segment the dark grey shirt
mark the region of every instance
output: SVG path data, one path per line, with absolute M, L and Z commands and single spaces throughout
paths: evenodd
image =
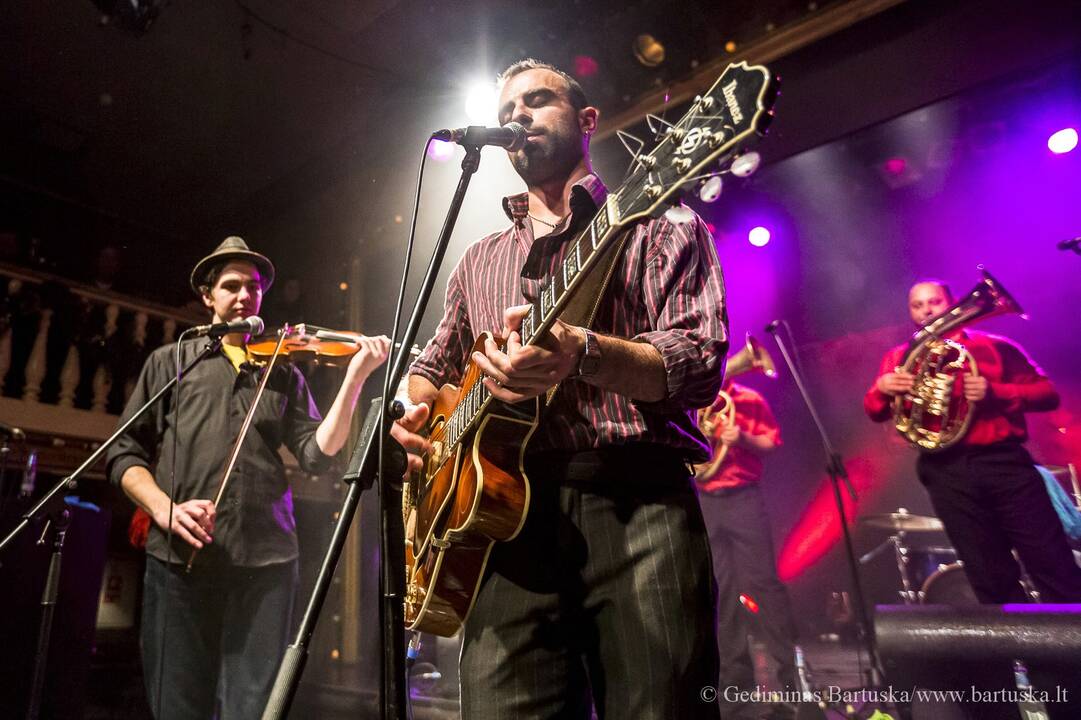
M 278 449 L 284 443 L 307 472 L 322 472 L 332 460 L 320 450 L 314 436 L 321 419 L 301 372 L 291 365 L 277 365 L 272 372 L 219 507 L 212 544 L 199 551 L 196 563 L 260 566 L 292 560 L 298 555 L 292 497 Z M 179 386 L 179 413 L 173 415 L 178 392 L 175 387 L 124 434 L 107 454 L 107 475 L 117 485 L 128 468 L 139 465 L 151 469 L 160 488 L 169 494 L 175 453 L 175 503 L 197 498 L 214 499 L 234 443 L 264 371 L 244 362 L 239 372 L 221 351 L 197 364 Z M 156 349 L 147 360 L 122 417 L 122 423 L 175 376 L 175 345 Z M 168 550 L 165 533 L 152 523 L 146 551 L 160 560 L 187 563 L 192 547 L 174 536 L 172 554 Z M 183 342 L 181 350 L 182 367 L 194 359 L 206 344 L 202 338 Z

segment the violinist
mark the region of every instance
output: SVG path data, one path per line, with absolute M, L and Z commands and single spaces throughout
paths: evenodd
M 297 581 L 297 542 L 291 495 L 278 449 L 284 444 L 307 472 L 323 472 L 346 442 L 355 405 L 367 376 L 387 358 L 389 341 L 384 337 L 360 338 L 336 397 L 325 419 L 321 419 L 300 370 L 282 362 L 272 369 L 220 504 L 212 502 L 263 371 L 246 356 L 246 335 L 226 335 L 220 351 L 196 365 L 173 391 L 135 423 L 108 453 L 107 475 L 153 520 L 148 538 L 142 621 L 143 668 L 150 704 L 158 720 L 234 720 L 261 716 L 287 642 Z M 228 238 L 194 267 L 190 284 L 217 324 L 255 316 L 276 274 L 272 262 L 236 236 Z M 126 420 L 176 373 L 174 345 L 153 351 L 145 364 L 121 421 Z M 180 343 L 180 362 L 184 367 L 200 353 L 206 340 L 194 339 Z M 195 550 L 199 553 L 189 572 L 184 569 Z

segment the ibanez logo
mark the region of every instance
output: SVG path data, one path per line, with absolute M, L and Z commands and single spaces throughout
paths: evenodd
M 735 94 L 737 82 L 734 80 L 722 88 L 723 95 L 734 123 L 738 124 L 742 122 L 743 116 L 736 98 Z

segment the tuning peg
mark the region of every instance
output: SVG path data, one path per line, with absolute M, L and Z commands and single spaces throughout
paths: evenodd
M 692 210 L 681 203 L 669 207 L 663 215 L 671 222 L 675 224 L 685 224 L 691 222 L 694 217 Z
M 750 151 L 736 158 L 732 163 L 730 168 L 733 175 L 743 178 L 749 177 L 758 169 L 761 163 L 761 156 L 756 151 Z
M 694 101 L 700 108 L 706 112 L 711 112 L 715 104 L 715 98 L 708 96 L 705 97 L 701 96 L 696 96 Z
M 723 180 L 720 174 L 715 174 L 703 180 L 698 189 L 698 195 L 701 200 L 706 203 L 710 203 L 714 202 L 721 196 L 723 189 Z
M 672 160 L 672 165 L 678 173 L 685 173 L 690 169 L 692 162 L 690 158 L 676 158 Z

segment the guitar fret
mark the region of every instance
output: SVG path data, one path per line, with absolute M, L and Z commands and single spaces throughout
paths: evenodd
M 597 247 L 598 242 L 597 239 L 597 235 L 596 224 L 600 217 L 599 215 L 590 225 L 591 239 L 591 246 L 594 251 Z

